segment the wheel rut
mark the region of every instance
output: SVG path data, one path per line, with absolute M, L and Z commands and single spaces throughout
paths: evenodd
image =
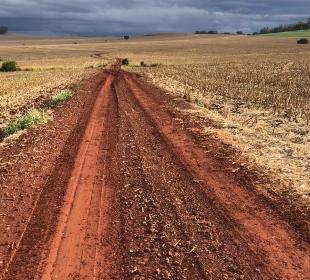
M 108 76 L 105 84 L 99 96 L 95 105 L 85 132 L 68 185 L 63 205 L 55 235 L 51 245 L 49 254 L 43 270 L 43 274 L 41 279 L 74 279 L 78 276 L 82 279 L 91 277 L 95 278 L 98 270 L 98 243 L 102 234 L 104 226 L 104 222 L 103 213 L 105 208 L 104 199 L 107 195 L 107 185 L 104 168 L 104 162 L 105 154 L 102 146 L 107 147 L 106 137 L 102 137 L 109 129 L 108 122 L 109 118 L 110 94 L 111 85 L 113 81 L 113 76 Z

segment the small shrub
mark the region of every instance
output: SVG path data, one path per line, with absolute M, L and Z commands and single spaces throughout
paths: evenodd
M 46 112 L 40 111 L 36 109 L 33 109 L 33 110 L 27 113 L 27 114 L 12 122 L 6 127 L 4 128 L 0 134 L 0 139 L 1 141 L 7 137 L 14 134 L 19 131 L 28 129 L 34 125 L 41 123 L 47 122 L 50 117 L 50 115 Z
M 160 64 L 154 63 L 149 65 L 151 67 L 158 67 L 162 65 Z
M 298 44 L 309 44 L 309 40 L 306 38 L 302 38 L 298 40 L 297 43 Z
M 72 92 L 67 90 L 63 90 L 58 94 L 52 97 L 48 103 L 48 107 L 50 108 L 54 108 L 65 101 L 66 100 L 72 97 Z
M 155 63 L 149 64 L 144 63 L 146 62 L 141 61 L 140 63 L 140 67 L 158 67 L 162 65 L 160 64 Z
M 122 65 L 128 66 L 129 65 L 129 61 L 128 58 L 124 58 L 123 60 L 122 58 Z
M 130 36 L 126 35 L 124 36 L 124 40 L 129 40 L 130 38 Z
M 141 68 L 142 67 L 146 67 L 148 65 L 142 61 L 140 63 Z
M 20 70 L 15 61 L 6 61 L 8 62 L 3 62 L 1 67 L 0 70 L 2 72 L 14 72 Z

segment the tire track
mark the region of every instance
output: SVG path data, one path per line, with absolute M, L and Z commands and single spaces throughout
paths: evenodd
M 177 124 L 160 100 L 154 98 L 152 91 L 145 88 L 134 74 L 121 71 L 119 59 L 111 69 L 106 71 L 107 79 L 92 110 L 66 189 L 66 193 L 53 240 L 44 254 L 41 249 L 37 252 L 42 258 L 39 271 L 35 265 L 32 272 L 37 271 L 36 280 L 65 280 L 174 279 L 307 279 L 309 268 L 309 245 L 300 241 L 294 229 L 280 219 L 270 207 L 261 201 L 255 193 L 247 189 L 246 180 L 239 180 L 225 166 L 225 160 L 221 162 L 209 155 L 184 128 Z
M 220 278 L 225 276 L 231 279 L 237 279 L 243 275 L 249 278 L 255 270 L 264 271 L 263 263 L 260 257 L 248 248 L 245 243 L 241 248 L 235 239 L 241 238 L 228 221 L 225 215 L 209 200 L 201 193 L 199 185 L 166 144 L 154 125 L 148 121 L 147 116 L 134 99 L 126 85 L 123 85 L 122 97 L 127 99 L 121 103 L 120 107 L 126 111 L 126 120 L 130 121 L 133 133 L 130 138 L 135 140 L 137 151 L 133 154 L 139 154 L 139 161 L 141 165 L 135 168 L 142 170 L 135 177 L 143 176 L 149 187 L 140 195 L 148 199 L 151 194 L 152 200 L 156 202 L 159 213 L 165 213 L 164 217 L 159 216 L 158 225 L 164 225 L 159 232 L 165 236 L 166 242 L 173 249 L 173 245 L 181 241 L 183 254 L 200 271 L 200 275 L 184 277 L 187 273 L 181 269 L 184 265 L 174 264 L 174 269 L 178 268 L 180 272 L 175 275 L 170 279 L 190 279 L 199 279 L 216 277 Z M 169 264 L 163 263 L 164 269 L 173 275 Z M 132 211 L 138 215 L 147 216 L 147 211 L 142 212 L 138 210 Z M 143 240 L 143 246 L 147 246 L 151 241 Z M 271 273 L 265 271 L 265 275 L 272 279 Z M 262 279 L 260 275 L 256 273 L 256 279 Z M 144 205 L 142 200 L 138 205 Z M 135 200 L 131 196 L 128 200 Z M 224 220 L 228 225 L 223 225 Z
M 96 254 L 92 254 L 98 245 L 98 238 L 97 233 L 101 234 L 103 229 L 99 229 L 99 223 L 102 228 L 102 214 L 101 195 L 105 193 L 107 183 L 101 172 L 104 167 L 104 162 L 100 161 L 102 150 L 102 144 L 106 145 L 109 143 L 102 143 L 102 135 L 106 132 L 111 95 L 111 86 L 114 78 L 111 74 L 107 79 L 94 107 L 80 147 L 68 186 L 64 204 L 59 219 L 58 226 L 41 279 L 47 280 L 52 279 L 74 279 L 78 277 L 80 279 L 96 279 L 97 269 L 97 265 Z M 102 154 L 106 158 L 106 152 Z
M 265 259 L 265 263 L 276 278 L 297 279 L 303 279 L 310 269 L 310 259 L 308 255 L 309 249 L 309 245 L 298 246 L 296 234 L 286 223 L 279 219 L 271 209 L 262 204 L 255 194 L 247 191 L 245 186 L 241 186 L 233 177 L 233 176 L 225 171 L 221 171 L 222 164 L 207 156 L 203 149 L 195 145 L 195 141 L 181 128 L 175 123 L 168 113 L 161 109 L 159 104 L 152 98 L 151 93 L 144 90 L 140 87 L 138 83 L 131 75 L 127 74 L 126 80 L 134 96 L 150 119 L 155 125 L 170 147 L 191 173 L 204 187 L 208 194 L 212 193 L 219 204 L 225 209 L 231 220 L 236 222 L 240 236 L 250 245 L 252 251 L 264 253 Z

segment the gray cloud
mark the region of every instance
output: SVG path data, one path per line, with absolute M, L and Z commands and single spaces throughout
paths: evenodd
M 202 29 L 215 29 L 221 31 L 229 31 L 242 30 L 246 32 L 251 32 L 266 26 L 305 20 L 309 15 L 304 12 L 310 10 L 310 0 L 263 0 L 259 1 L 243 0 L 174 0 L 167 1 L 161 0 L 56 0 L 0 0 L 0 25 L 8 25 L 12 31 L 32 33 L 67 34 L 115 34 L 130 33 L 134 34 L 141 33 L 170 31 L 189 32 Z

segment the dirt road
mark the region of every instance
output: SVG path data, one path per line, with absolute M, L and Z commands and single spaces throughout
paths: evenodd
M 256 179 L 250 174 L 235 172 L 234 167 L 225 157 L 217 157 L 213 147 L 205 147 L 186 129 L 188 124 L 184 122 L 163 96 L 152 87 L 143 82 L 134 74 L 127 73 L 117 67 L 105 73 L 105 80 L 89 116 L 71 168 L 66 168 L 66 162 L 57 168 L 66 170 L 61 176 L 67 178 L 64 188 L 63 204 L 44 203 L 45 210 L 51 212 L 58 208 L 57 221 L 39 229 L 46 221 L 39 215 L 33 215 L 22 239 L 6 267 L 2 279 L 62 279 L 76 280 L 81 279 L 309 279 L 310 262 L 306 228 L 297 229 L 289 220 L 285 220 L 273 206 L 252 188 Z M 36 224 L 37 235 L 33 236 L 32 224 Z

